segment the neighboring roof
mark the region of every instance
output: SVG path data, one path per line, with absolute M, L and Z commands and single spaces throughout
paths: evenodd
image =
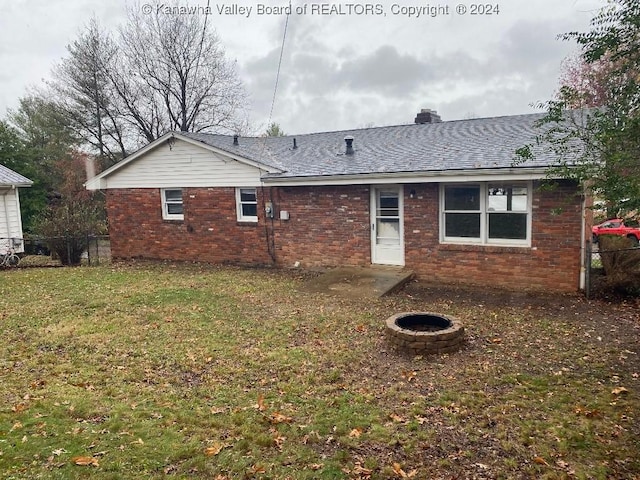
M 32 185 L 34 183 L 32 181 L 20 174 L 0 164 L 0 186 L 27 187 Z
M 539 175 L 559 160 L 551 149 L 536 144 L 536 138 L 543 132 L 535 124 L 546 115 L 542 113 L 521 115 L 380 127 L 277 137 L 238 137 L 238 145 L 234 145 L 234 136 L 216 134 L 185 132 L 171 132 L 158 139 L 87 182 L 87 187 L 98 188 L 101 180 L 174 136 L 216 152 L 223 153 L 238 161 L 253 165 L 265 171 L 263 179 L 268 182 L 312 179 L 349 178 L 356 176 L 380 176 L 400 174 L 434 176 L 444 173 L 456 174 L 474 172 L 479 174 L 506 171 L 530 172 L 537 171 Z M 532 147 L 533 158 L 516 165 L 516 150 L 528 145 Z M 353 154 L 345 155 L 345 139 L 349 136 L 353 137 Z M 570 153 L 566 153 L 562 161 L 571 162 Z

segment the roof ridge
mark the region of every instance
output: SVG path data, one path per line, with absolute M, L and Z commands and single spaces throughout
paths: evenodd
M 261 140 L 266 139 L 270 141 L 277 139 L 306 137 L 318 135 L 336 134 L 340 133 L 361 132 L 374 130 L 416 127 L 420 127 L 467 122 L 472 122 L 510 118 L 545 115 L 545 112 L 533 112 L 531 113 L 498 115 L 486 117 L 469 118 L 446 120 L 434 123 L 423 123 L 419 124 L 413 123 L 375 126 L 356 128 L 333 130 L 294 134 L 288 134 L 280 136 L 259 136 L 251 135 L 245 136 L 239 135 L 240 138 Z M 175 133 L 212 136 L 233 138 L 234 134 L 227 134 L 203 132 L 177 132 Z

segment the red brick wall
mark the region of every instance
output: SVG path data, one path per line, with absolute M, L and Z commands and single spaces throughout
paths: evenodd
M 439 186 L 435 184 L 405 185 L 405 251 L 406 267 L 415 271 L 418 277 L 428 280 L 526 289 L 576 291 L 579 287 L 581 232 L 581 198 L 576 195 L 576 187 L 569 185 L 561 186 L 550 191 L 541 190 L 534 184 L 532 212 L 532 242 L 530 248 L 439 244 Z M 409 199 L 408 194 L 414 188 L 417 198 Z
M 109 219 L 112 256 L 116 258 L 141 258 L 198 261 L 217 263 L 255 264 L 259 265 L 272 263 L 266 247 L 266 238 L 262 208 L 258 208 L 259 224 L 237 222 L 235 188 L 183 188 L 184 221 L 163 220 L 160 189 L 115 189 L 107 191 L 107 208 Z M 258 200 L 261 205 L 261 192 L 258 188 Z
M 566 185 L 547 192 L 534 187 L 532 221 L 532 247 L 506 247 L 439 244 L 439 184 L 416 184 L 404 186 L 405 265 L 423 280 L 542 290 L 576 291 L 579 286 L 581 231 L 581 198 L 575 195 L 575 187 Z M 371 251 L 369 225 L 369 188 L 365 186 L 344 186 L 340 187 L 290 187 L 273 189 L 272 194 L 276 209 L 289 211 L 292 218 L 288 221 L 275 220 L 274 227 L 277 261 L 279 265 L 291 266 L 298 260 L 302 267 L 341 265 L 370 265 Z M 416 190 L 415 198 L 409 198 L 411 190 Z
M 274 227 L 276 253 L 279 265 L 290 266 L 299 261 L 303 267 L 347 265 L 370 265 L 369 200 L 370 202 L 369 186 L 333 186 L 329 187 L 279 187 L 271 190 L 273 200 L 276 207 L 276 219 L 281 209 L 289 212 L 291 218 L 287 221 L 275 220 Z
M 198 260 L 215 263 L 272 264 L 271 249 L 279 266 L 291 266 L 298 261 L 304 267 L 351 265 L 369 265 L 371 261 L 369 221 L 370 190 L 368 186 L 335 186 L 331 187 L 273 187 L 265 189 L 265 196 L 275 202 L 275 220 L 264 219 L 262 190 L 258 189 L 259 224 L 238 224 L 236 217 L 234 188 L 183 188 L 185 221 L 162 220 L 160 193 L 158 189 L 108 190 L 107 198 L 113 257 L 141 257 L 161 259 Z M 579 287 L 581 232 L 581 200 L 574 186 L 565 185 L 550 191 L 533 188 L 532 243 L 531 248 L 439 244 L 439 184 L 416 184 L 404 186 L 405 263 L 419 278 L 430 281 L 461 283 L 532 289 L 574 291 Z M 281 209 L 289 212 L 290 220 L 278 220 Z M 415 198 L 409 198 L 410 190 L 416 190 Z M 267 230 L 270 240 L 268 248 L 266 237 Z

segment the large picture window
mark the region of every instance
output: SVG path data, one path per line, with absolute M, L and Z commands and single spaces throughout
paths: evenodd
M 485 244 L 530 245 L 530 218 L 531 214 L 530 199 L 530 184 L 514 183 L 482 183 L 469 185 L 455 184 L 443 186 L 441 195 L 442 229 L 442 239 L 446 242 Z
M 236 188 L 236 199 L 237 217 L 238 221 L 247 222 L 258 222 L 257 209 L 257 194 L 255 188 Z
M 182 189 L 164 189 L 161 191 L 162 201 L 162 206 L 163 218 L 169 220 L 183 220 L 184 218 L 183 208 Z

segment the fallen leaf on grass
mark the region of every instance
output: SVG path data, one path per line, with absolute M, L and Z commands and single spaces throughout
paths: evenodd
M 586 417 L 588 418 L 592 418 L 598 416 L 599 414 L 598 410 L 589 410 L 580 406 L 577 406 L 574 411 L 577 415 L 581 415 Z
M 389 415 L 389 418 L 395 422 L 400 423 L 405 422 L 405 419 L 402 417 L 394 413 L 393 413 Z
M 257 404 L 255 406 L 256 409 L 262 412 L 263 411 L 265 411 L 267 407 L 266 407 L 263 395 L 259 395 Z
M 82 466 L 93 466 L 98 467 L 99 465 L 98 459 L 97 459 L 93 457 L 82 456 L 72 457 L 72 461 L 75 465 Z
M 225 447 L 229 446 L 229 445 L 218 443 L 220 442 L 215 442 L 213 445 L 204 449 L 204 452 L 206 456 L 214 456 L 220 453 Z
M 406 372 L 402 372 L 401 377 L 407 381 L 408 382 L 412 382 L 410 381 L 415 380 L 416 375 L 417 377 L 417 372 L 415 371 L 410 371 Z
M 352 472 L 353 473 L 357 475 L 363 476 L 365 478 L 370 478 L 373 472 L 373 470 L 364 467 L 358 462 L 357 461 Z
M 353 428 L 349 434 L 350 439 L 351 438 L 358 438 L 360 437 L 362 433 L 362 429 L 358 428 Z
M 401 467 L 402 466 L 398 463 L 393 463 L 392 467 L 395 474 L 399 476 L 401 478 L 407 478 L 407 475 Z
M 279 435 L 275 435 L 274 438 L 274 443 L 276 447 L 279 451 L 282 451 L 283 446 L 286 439 L 286 437 Z
M 614 395 L 618 395 L 626 393 L 628 393 L 628 390 L 624 387 L 616 387 L 618 388 L 614 388 L 611 393 Z
M 415 420 L 421 425 L 422 425 L 428 421 L 428 419 L 427 418 L 416 415 L 415 417 L 414 415 Z
M 315 471 L 319 470 L 323 468 L 323 464 L 311 464 L 307 467 L 313 471 Z
M 549 464 L 541 457 L 537 456 L 532 460 L 537 464 L 544 465 L 548 466 Z
M 17 413 L 21 413 L 27 409 L 27 406 L 23 403 L 19 403 L 11 408 L 12 412 Z
M 260 465 L 254 465 L 249 469 L 249 473 L 254 475 L 257 474 L 261 474 L 266 473 L 266 468 Z
M 34 389 L 40 388 L 45 386 L 47 381 L 39 379 L 34 381 L 30 384 L 30 386 L 33 390 Z
M 282 414 L 278 412 L 275 412 L 271 414 L 269 418 L 271 422 L 275 424 L 282 423 L 288 423 L 292 422 L 293 419 Z

